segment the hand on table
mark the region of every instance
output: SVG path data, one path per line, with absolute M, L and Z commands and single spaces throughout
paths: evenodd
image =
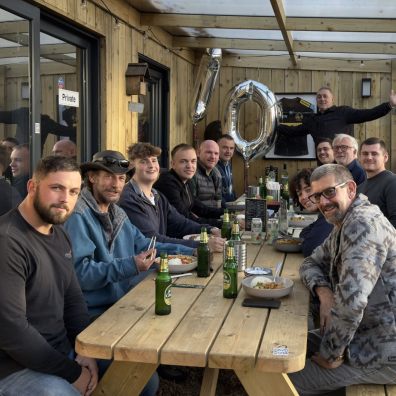
M 315 353 L 311 358 L 311 360 L 321 367 L 328 369 L 334 369 L 342 365 L 344 361 L 343 359 L 338 359 L 331 362 L 328 361 L 322 357 L 319 353 Z
M 211 252 L 223 252 L 224 245 L 225 243 L 225 239 L 218 237 L 213 237 L 208 240 L 208 246 Z
M 86 393 L 85 391 L 84 395 L 88 396 L 93 392 L 97 385 L 98 381 L 98 367 L 95 359 L 87 357 L 82 356 L 78 354 L 77 355 L 75 359 L 78 364 L 84 368 L 88 368 L 90 375 L 90 380 L 87 386 Z
M 137 267 L 139 271 L 145 271 L 152 265 L 155 260 L 156 256 L 156 251 L 155 247 L 150 249 L 142 252 L 135 256 L 134 257 L 135 262 Z

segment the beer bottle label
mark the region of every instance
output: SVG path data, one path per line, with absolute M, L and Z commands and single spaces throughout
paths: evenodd
M 231 275 L 226 271 L 224 271 L 223 274 L 223 289 L 226 290 L 230 289 L 231 285 Z
M 171 285 L 168 285 L 164 292 L 164 303 L 167 305 L 171 305 Z

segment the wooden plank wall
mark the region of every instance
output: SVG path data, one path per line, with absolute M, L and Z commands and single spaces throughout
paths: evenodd
M 141 53 L 169 69 L 170 83 L 170 129 L 169 148 L 181 142 L 192 143 L 192 127 L 189 116 L 189 105 L 192 99 L 194 58 L 190 51 L 169 51 L 171 44 L 171 36 L 153 29 L 148 32 L 148 39 L 144 36 L 137 13 L 124 2 L 116 0 L 105 0 L 114 15 L 118 16 L 122 23 L 116 29 L 114 17 L 109 14 L 100 1 L 94 0 L 89 0 L 85 8 L 80 6 L 81 0 L 35 0 L 36 5 L 45 7 L 95 33 L 101 37 L 101 53 L 102 123 L 102 148 L 118 150 L 125 153 L 127 146 L 137 141 L 137 114 L 128 111 L 128 101 L 137 101 L 137 97 L 125 96 L 125 73 L 128 63 L 138 62 L 138 57 Z
M 202 137 L 205 125 L 216 119 L 221 119 L 224 105 L 224 98 L 228 90 L 240 82 L 251 78 L 266 85 L 275 93 L 300 93 L 315 92 L 322 86 L 330 86 L 335 94 L 335 101 L 337 105 L 348 105 L 357 108 L 369 108 L 388 100 L 391 87 L 391 73 L 338 72 L 328 71 L 318 71 L 232 67 L 222 67 L 219 76 L 206 119 L 199 124 L 199 129 Z M 263 175 L 264 168 L 271 164 L 281 169 L 286 162 L 290 177 L 303 168 L 316 166 L 316 161 L 302 160 L 259 160 L 251 161 L 249 171 L 249 184 L 256 184 L 259 176 Z M 363 124 L 355 125 L 355 135 L 359 142 L 370 136 L 377 136 L 383 139 L 391 149 L 391 118 L 395 118 L 389 115 L 378 120 Z M 240 130 L 245 132 L 245 139 L 251 140 L 258 135 L 259 113 L 258 106 L 250 101 L 242 106 L 240 114 Z M 243 176 L 244 166 L 241 157 L 236 156 L 233 164 L 237 190 L 240 194 L 243 189 Z M 361 98 L 361 80 L 365 77 L 370 77 L 372 81 L 372 96 L 368 98 Z
M 140 15 L 125 2 L 118 0 L 105 0 L 111 12 L 122 20 L 121 26 L 116 30 L 114 19 L 103 6 L 101 0 L 88 0 L 86 9 L 80 6 L 80 0 L 33 0 L 36 4 L 45 7 L 101 36 L 102 94 L 102 147 L 125 152 L 126 147 L 137 139 L 137 115 L 127 111 L 128 101 L 134 99 L 125 95 L 125 71 L 128 63 L 137 62 L 139 52 L 169 68 L 170 72 L 170 148 L 181 142 L 192 143 L 192 126 L 189 115 L 196 69 L 194 55 L 188 50 L 172 53 L 167 48 L 172 46 L 172 39 L 167 33 L 156 28 L 148 32 L 149 38 L 145 39 L 142 30 L 148 28 L 140 26 Z M 198 124 L 201 138 L 206 124 L 214 120 L 220 119 L 224 98 L 228 90 L 237 83 L 250 78 L 264 83 L 275 93 L 286 93 L 313 92 L 326 85 L 331 86 L 336 95 L 336 104 L 350 105 L 359 108 L 368 108 L 388 99 L 392 79 L 395 88 L 396 64 L 392 61 L 392 72 L 336 71 L 328 71 L 272 69 L 267 66 L 253 68 L 245 58 L 239 65 L 225 66 L 221 68 L 219 77 L 206 118 Z M 391 129 L 396 130 L 395 121 L 396 117 L 388 115 L 382 119 L 355 127 L 355 135 L 361 140 L 369 136 L 381 136 L 391 149 L 391 155 L 396 151 L 391 136 Z M 257 106 L 247 102 L 240 114 L 240 125 L 249 140 L 256 135 L 259 114 Z M 258 176 L 263 175 L 263 169 L 271 162 L 264 160 L 258 160 L 251 163 L 249 184 L 255 184 Z M 362 99 L 360 95 L 360 84 L 363 77 L 372 77 L 372 98 Z M 243 179 L 243 162 L 236 156 L 234 166 L 237 190 L 242 193 Z M 315 161 L 288 161 L 287 165 L 291 176 L 304 167 L 315 165 Z M 282 169 L 284 160 L 271 160 L 272 164 Z M 396 166 L 396 153 L 392 158 L 392 164 Z

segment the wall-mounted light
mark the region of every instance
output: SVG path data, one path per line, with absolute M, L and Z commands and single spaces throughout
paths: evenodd
M 30 90 L 29 83 L 27 82 L 22 82 L 21 85 L 21 98 L 24 99 L 29 99 L 30 97 Z
M 371 78 L 362 78 L 361 87 L 361 95 L 363 98 L 370 97 L 371 95 Z
M 126 95 L 146 95 L 147 91 L 147 84 L 146 79 L 149 79 L 150 77 L 148 65 L 147 63 L 129 63 L 125 74 L 126 80 Z

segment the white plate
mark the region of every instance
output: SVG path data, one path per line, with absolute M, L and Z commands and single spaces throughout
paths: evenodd
M 259 281 L 274 281 L 272 276 L 261 276 L 250 276 L 242 280 L 242 286 L 245 291 L 249 296 L 263 298 L 280 298 L 285 296 L 289 294 L 292 289 L 294 284 L 292 280 L 287 278 L 279 277 L 275 278 L 276 283 L 281 283 L 284 287 L 276 289 L 259 289 L 252 287 Z
M 191 263 L 185 264 L 170 264 L 168 265 L 169 269 L 169 272 L 173 274 L 189 272 L 197 267 L 197 258 L 193 256 L 181 255 L 169 255 L 168 258 L 168 262 L 171 258 L 182 257 L 187 257 L 191 259 Z M 158 267 L 159 265 L 160 259 L 158 256 L 155 261 L 157 265 Z
M 304 228 L 311 224 L 316 220 L 317 216 L 297 215 L 299 216 L 294 216 L 290 218 L 288 223 L 289 227 L 298 228 Z
M 183 236 L 183 239 L 186 240 L 200 241 L 200 234 L 189 234 L 191 235 L 187 235 Z

